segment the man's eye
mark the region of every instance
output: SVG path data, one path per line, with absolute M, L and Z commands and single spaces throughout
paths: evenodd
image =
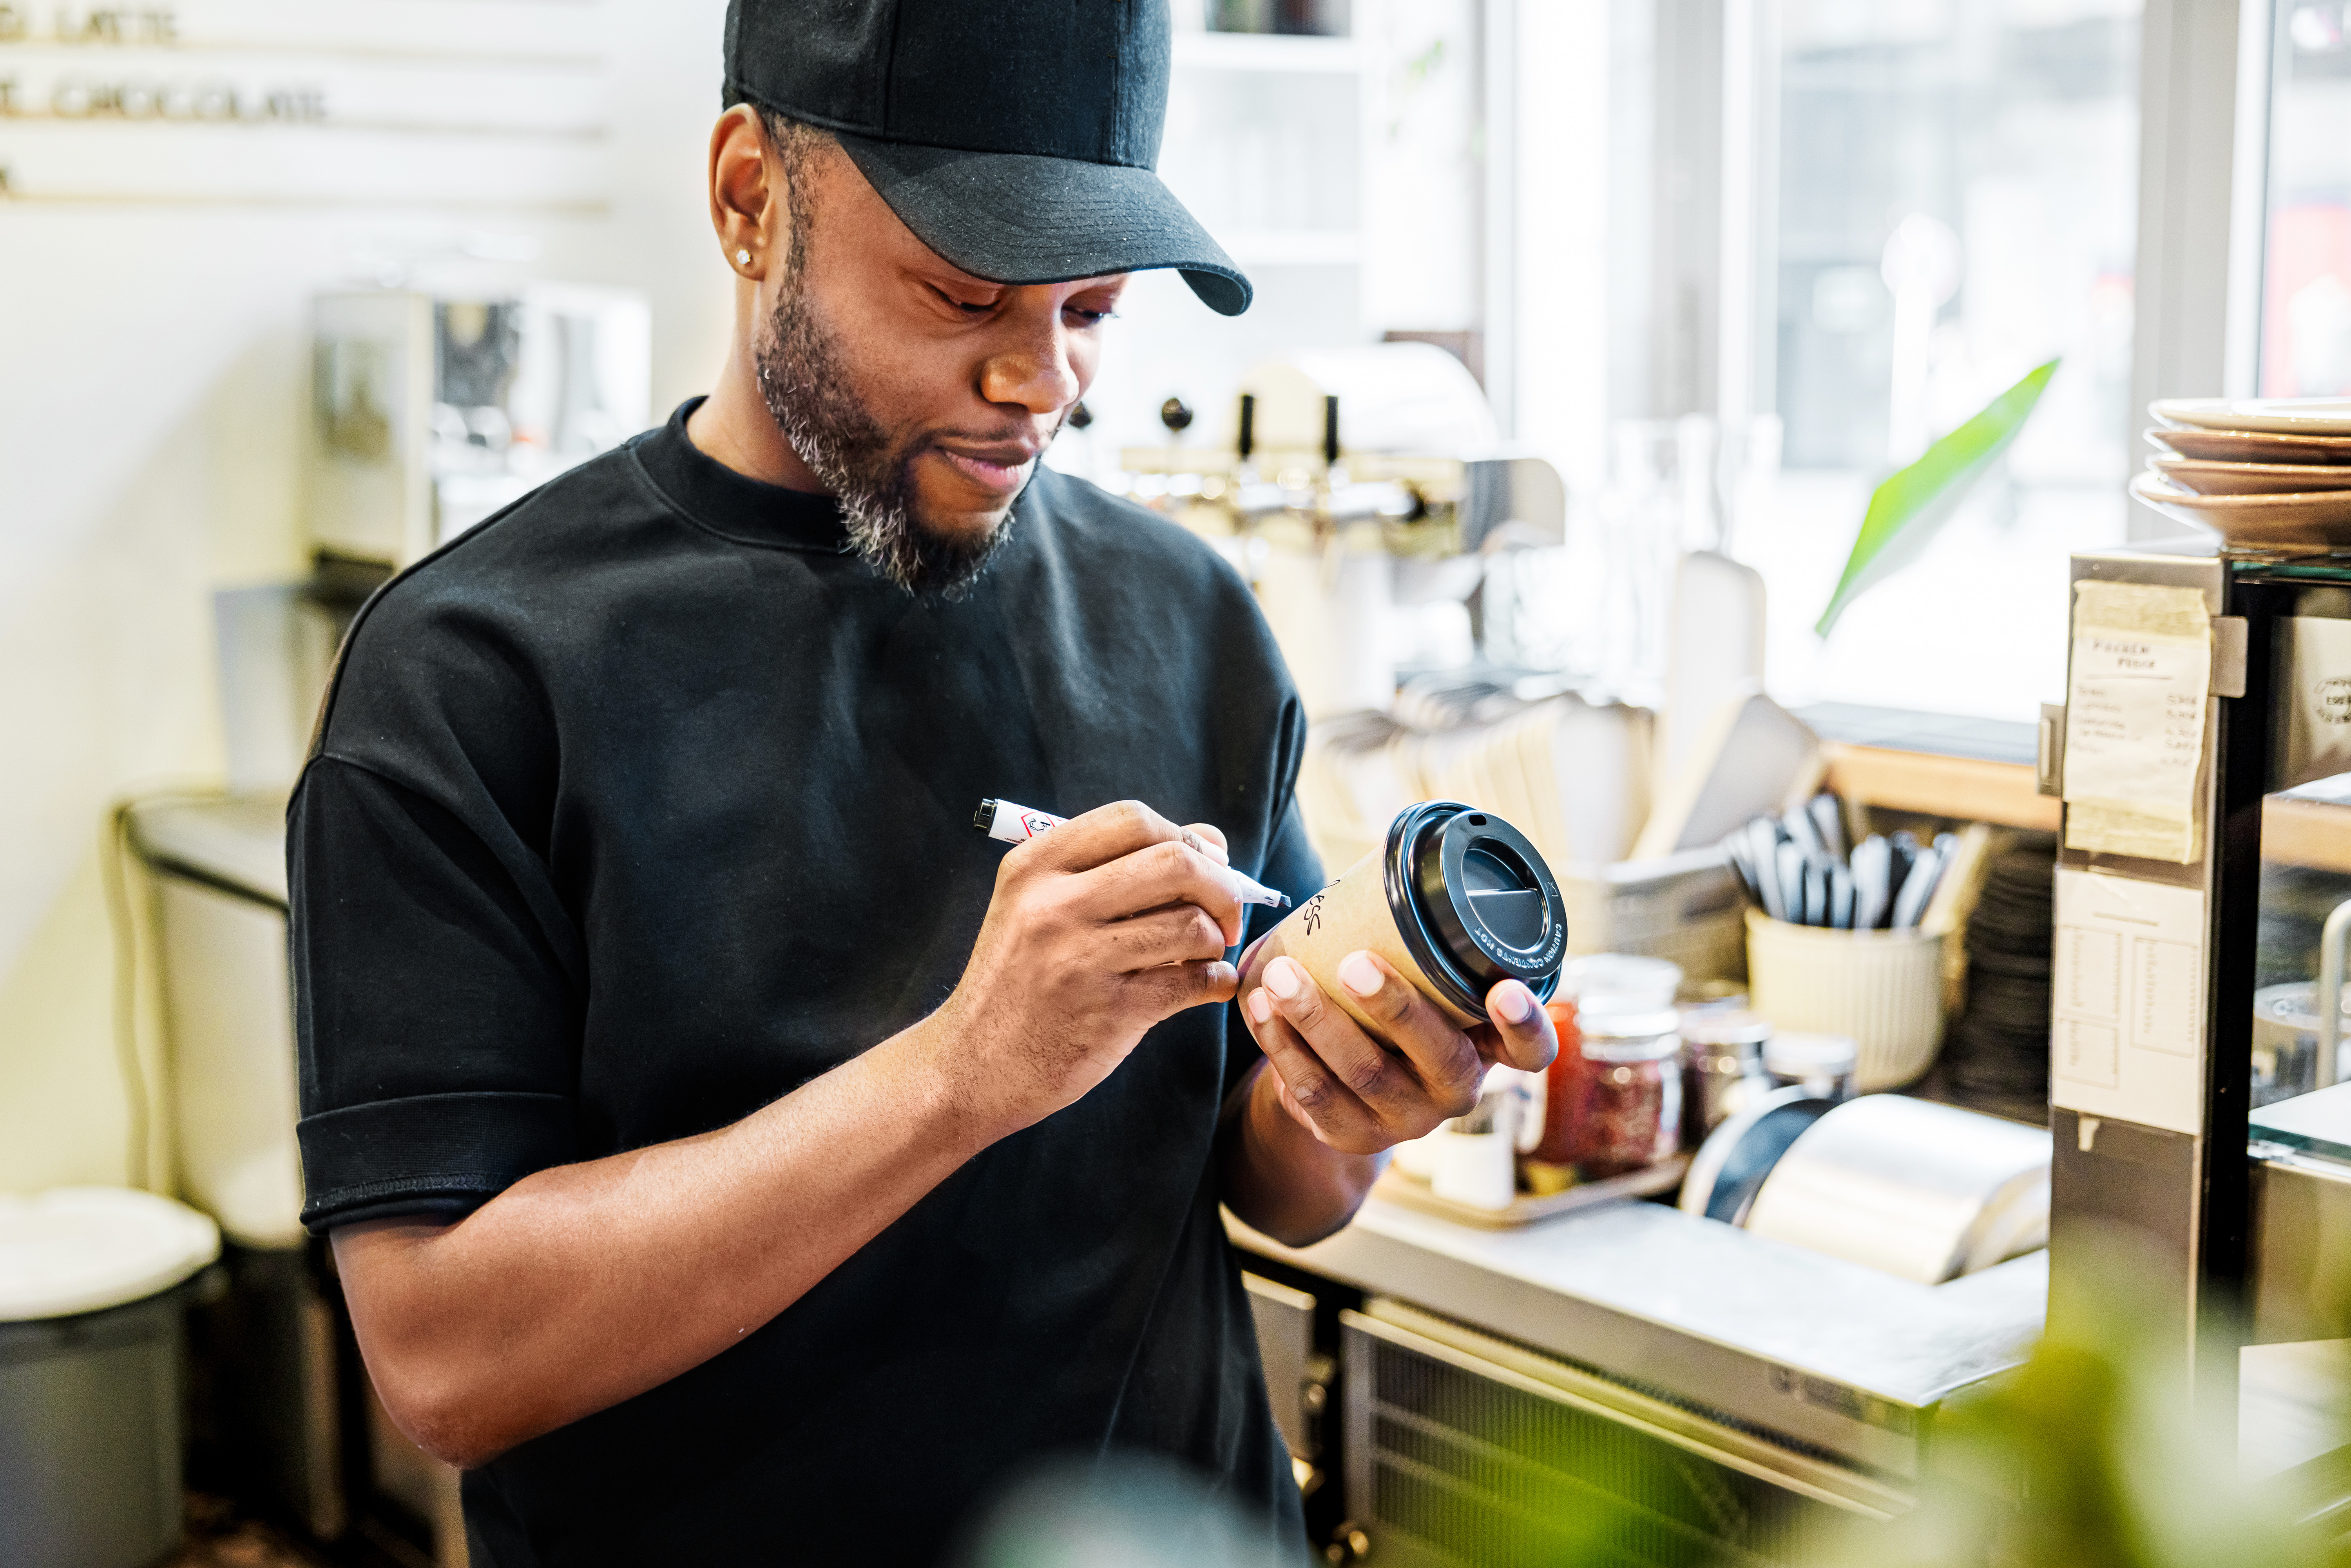
M 1089 327 L 1114 318 L 1117 313 L 1113 310 L 1096 310 L 1071 305 L 1065 308 L 1065 313 Z

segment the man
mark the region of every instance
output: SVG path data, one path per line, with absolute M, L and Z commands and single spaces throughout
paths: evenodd
M 309 1224 L 330 1234 L 363 1354 L 392 1419 L 465 1477 L 475 1564 L 931 1563 L 996 1490 L 1041 1458 L 1142 1449 L 1196 1466 L 1294 1539 L 1298 1512 L 1217 1207 L 1301 1244 L 1348 1220 L 1389 1145 L 1466 1108 L 1489 1061 L 1541 1066 L 1555 1042 L 1523 986 L 1496 988 L 1493 1025 L 1464 1036 L 1368 954 L 1342 967 L 1384 1036 L 1372 1040 L 1292 963 L 1278 959 L 1227 1030 L 1244 926 L 1228 865 L 1303 896 L 1321 882 L 1291 799 L 1304 726 L 1247 589 L 1196 540 L 1037 462 L 1094 372 L 1102 322 L 1137 267 L 1177 266 L 1217 309 L 1244 308 L 1248 283 L 1153 175 L 1168 59 L 1164 8 L 1097 0 L 736 0 L 708 175 L 713 225 L 739 280 L 733 350 L 713 394 L 462 538 L 385 589 L 354 628 L 294 810 L 290 846 Z M 1077 815 L 1008 853 L 971 826 L 983 795 Z

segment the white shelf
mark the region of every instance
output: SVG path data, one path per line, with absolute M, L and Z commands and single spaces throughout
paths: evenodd
M 1354 38 L 1310 36 L 1186 31 L 1173 34 L 1173 64 L 1178 68 L 1304 74 L 1355 74 L 1360 68 L 1361 54 Z
M 1358 232 L 1351 230 L 1232 230 L 1211 233 L 1241 267 L 1308 266 L 1353 266 L 1361 261 L 1361 243 Z

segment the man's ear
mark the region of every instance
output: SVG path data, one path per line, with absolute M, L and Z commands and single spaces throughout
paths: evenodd
M 726 110 L 715 126 L 709 148 L 709 195 L 713 225 L 726 261 L 737 275 L 755 283 L 763 280 L 789 241 L 789 201 L 762 120 L 756 108 L 744 103 Z

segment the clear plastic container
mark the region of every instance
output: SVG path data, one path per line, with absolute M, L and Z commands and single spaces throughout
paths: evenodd
M 2265 987 L 2253 993 L 2252 1104 L 2255 1109 L 2310 1092 L 2315 1087 L 2320 1025 L 2314 984 L 2300 982 Z M 2340 1002 L 2344 1012 L 2340 1038 L 2351 1041 L 2351 989 Z M 2346 1081 L 2338 1071 L 2336 1082 Z
M 1682 1081 L 1677 1013 L 1668 1009 L 1580 1016 L 1581 1069 L 1573 1125 L 1572 1162 L 1585 1177 L 1596 1179 L 1642 1168 L 1675 1155 L 1681 1146 Z

